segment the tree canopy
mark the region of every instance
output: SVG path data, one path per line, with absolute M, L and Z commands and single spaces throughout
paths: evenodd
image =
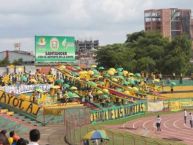
M 143 31 L 139 31 L 141 32 L 136 32 L 132 34 L 128 34 L 125 43 L 108 45 L 101 47 L 96 53 L 96 60 L 99 65 L 109 68 L 110 67 L 123 67 L 129 71 L 138 72 L 142 71 L 149 72 L 160 72 L 164 74 L 170 74 L 174 72 L 177 74 L 183 73 L 183 74 L 187 72 L 190 66 L 191 50 L 191 42 L 186 35 L 178 36 L 171 40 L 164 38 L 158 33 L 147 33 Z

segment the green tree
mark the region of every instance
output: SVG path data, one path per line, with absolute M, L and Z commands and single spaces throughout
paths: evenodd
M 189 68 L 190 68 L 191 48 L 191 42 L 188 38 L 187 36 L 183 35 L 184 36 L 179 36 L 174 38 L 171 42 L 166 49 L 165 54 L 164 61 L 162 61 L 162 63 L 164 67 L 163 72 L 168 74 L 172 74 L 170 73 L 174 72 L 178 74 L 183 73 L 183 74 L 187 73 Z
M 15 65 L 22 65 L 23 63 L 23 59 L 21 58 L 17 59 L 19 60 L 14 60 L 12 64 Z
M 166 74 L 170 74 L 174 72 L 177 74 L 183 73 L 184 75 L 189 69 L 191 67 L 189 61 L 191 57 L 191 41 L 185 35 L 174 38 L 171 42 L 168 38 L 163 38 L 160 34 L 156 33 L 147 33 L 143 31 L 139 31 L 141 32 L 136 32 L 132 34 L 128 34 L 125 43 L 121 44 L 117 44 L 107 45 L 103 47 L 96 52 L 96 60 L 100 66 L 111 67 L 120 66 L 125 68 L 130 71 L 137 72 L 143 71 L 154 72 L 160 72 Z
M 10 63 L 7 57 L 4 58 L 4 59 L 0 61 L 0 66 L 4 67 L 5 66 L 9 65 Z

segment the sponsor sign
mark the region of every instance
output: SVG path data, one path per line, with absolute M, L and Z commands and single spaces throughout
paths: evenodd
M 74 62 L 75 60 L 75 39 L 74 37 L 60 36 L 35 36 L 35 62 L 38 63 L 51 62 L 55 63 L 60 62 Z
M 53 85 L 47 84 L 39 84 L 35 85 L 25 85 L 11 86 L 5 86 L 0 88 L 5 91 L 7 93 L 11 93 L 13 92 L 15 94 L 19 94 L 32 92 L 36 89 L 34 88 L 39 88 L 45 92 L 49 91 L 51 86 Z

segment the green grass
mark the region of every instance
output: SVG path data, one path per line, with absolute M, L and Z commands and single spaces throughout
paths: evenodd
M 116 120 L 112 120 L 86 126 L 76 128 L 67 134 L 67 138 L 70 138 L 70 141 L 73 142 L 74 145 L 78 145 L 81 144 L 81 141 L 83 137 L 86 133 L 95 129 L 105 129 L 110 139 L 106 144 L 109 145 L 175 145 L 184 145 L 183 143 L 175 141 L 169 141 L 161 139 L 144 137 L 142 136 L 133 134 L 126 131 L 114 130 L 105 128 L 105 126 L 110 125 L 117 125 L 122 124 L 131 120 L 144 117 L 161 115 L 175 113 L 177 112 L 160 112 L 158 113 L 146 113 L 143 115 L 136 115 L 126 118 Z

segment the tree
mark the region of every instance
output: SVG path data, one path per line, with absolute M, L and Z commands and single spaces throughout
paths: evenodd
M 14 60 L 12 64 L 15 65 L 22 65 L 23 63 L 23 59 L 21 58 L 17 59 L 19 60 Z
M 191 42 L 186 35 L 181 35 L 183 36 L 178 36 L 173 39 L 166 49 L 165 55 L 164 59 L 163 64 L 165 67 L 166 68 L 162 71 L 168 74 L 174 72 L 178 74 L 184 73 L 183 74 L 187 73 L 189 68 L 190 68 L 190 61 L 189 63 L 191 56 Z
M 6 56 L 4 59 L 0 61 L 0 66 L 4 67 L 10 64 L 8 58 Z
M 142 31 L 136 32 L 132 34 L 128 34 L 125 43 L 108 45 L 103 47 L 96 52 L 96 61 L 101 65 L 107 67 L 111 67 L 120 66 L 125 68 L 130 71 L 138 72 L 142 71 L 155 72 L 160 72 L 164 74 L 170 74 L 174 72 L 177 74 L 183 73 L 184 75 L 190 67 L 189 61 L 191 56 L 191 41 L 185 35 L 177 37 L 170 41 L 166 38 L 164 38 L 158 33 L 149 33 Z

